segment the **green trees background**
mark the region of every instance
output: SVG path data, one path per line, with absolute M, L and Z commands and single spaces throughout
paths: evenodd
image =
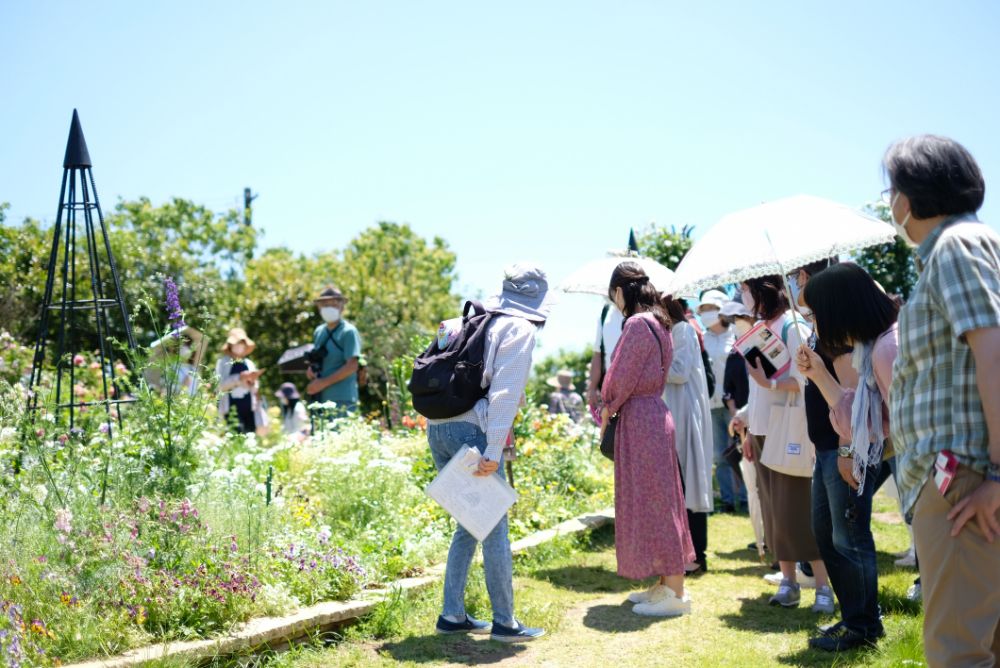
M 336 283 L 349 299 L 345 317 L 359 327 L 369 365 L 369 384 L 364 402 L 370 410 L 379 408 L 386 397 L 390 361 L 408 351 L 414 336 L 432 336 L 440 320 L 454 316 L 460 301 L 454 290 L 456 257 L 442 238 L 424 239 L 406 225 L 381 221 L 362 232 L 343 249 L 302 254 L 283 247 L 260 249 L 260 230 L 244 224 L 240 210 L 217 212 L 189 200 L 176 198 L 157 207 L 146 198 L 120 202 L 106 219 L 137 341 L 142 346 L 156 338 L 156 323 L 163 323 L 163 278 L 170 275 L 178 285 L 186 321 L 210 337 L 209 364 L 215 357 L 229 327 L 242 326 L 257 343 L 254 362 L 269 370 L 261 379 L 269 394 L 283 381 L 292 380 L 304 389 L 305 376 L 282 376 L 274 365 L 286 348 L 310 342 L 314 328 L 321 323 L 311 301 L 326 283 Z M 7 221 L 8 204 L 0 204 L 0 279 L 7 288 L 0 296 L 0 321 L 19 343 L 33 345 L 43 296 L 52 228 L 35 220 Z M 113 333 L 123 341 L 123 332 Z

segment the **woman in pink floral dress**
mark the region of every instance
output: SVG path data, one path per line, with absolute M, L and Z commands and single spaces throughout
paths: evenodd
M 615 441 L 615 478 L 616 546 L 619 576 L 637 580 L 659 575 L 659 581 L 648 590 L 630 595 L 629 600 L 637 604 L 633 610 L 637 614 L 651 616 L 674 616 L 690 612 L 690 600 L 684 591 L 685 564 L 692 561 L 695 555 L 689 532 L 678 462 L 674 443 L 675 433 L 673 419 L 662 398 L 672 354 L 669 320 L 656 291 L 639 265 L 625 261 L 613 272 L 608 295 L 626 317 L 621 338 L 616 346 L 602 389 L 604 408 L 602 426 L 610 415 L 618 414 Z

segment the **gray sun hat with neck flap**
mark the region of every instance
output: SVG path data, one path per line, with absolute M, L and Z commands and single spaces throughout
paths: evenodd
M 539 266 L 529 263 L 517 263 L 506 269 L 501 293 L 487 300 L 484 305 L 487 311 L 524 318 L 536 323 L 544 323 L 556 299 L 549 288 L 545 272 Z

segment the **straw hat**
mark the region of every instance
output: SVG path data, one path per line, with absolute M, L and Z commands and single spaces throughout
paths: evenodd
M 328 284 L 319 294 L 318 296 L 314 298 L 313 302 L 316 303 L 328 300 L 338 299 L 346 301 L 348 300 L 343 294 L 338 287 L 333 284 Z
M 571 387 L 572 378 L 575 376 L 574 371 L 564 368 L 557 371 L 555 376 L 551 377 L 546 381 L 548 385 L 554 388 L 559 389 L 563 388 L 563 384 L 559 382 L 559 378 L 566 378 L 571 382 L 566 384 Z
M 236 327 L 229 330 L 226 340 L 222 347 L 222 352 L 230 356 L 232 346 L 242 341 L 247 347 L 247 355 L 251 354 L 255 348 L 255 343 L 248 336 L 244 329 Z

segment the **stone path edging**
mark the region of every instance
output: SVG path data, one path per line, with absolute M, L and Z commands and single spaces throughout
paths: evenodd
M 364 616 L 397 590 L 408 591 L 418 590 L 438 582 L 444 573 L 444 564 L 428 568 L 424 576 L 399 580 L 384 588 L 363 592 L 360 598 L 344 602 L 327 602 L 308 607 L 286 616 L 257 618 L 246 623 L 234 634 L 214 639 L 165 643 L 131 650 L 122 655 L 68 665 L 64 668 L 133 668 L 146 662 L 167 658 L 179 658 L 197 661 L 218 656 L 250 651 L 270 643 L 291 641 L 305 636 L 309 631 Z M 606 509 L 580 516 L 562 523 L 553 528 L 535 533 L 512 543 L 512 552 L 516 553 L 531 549 L 559 537 L 596 529 L 614 521 L 614 509 Z

